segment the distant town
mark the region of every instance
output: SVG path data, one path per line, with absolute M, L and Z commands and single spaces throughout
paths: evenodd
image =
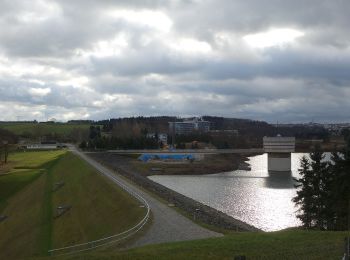
M 328 124 L 311 123 L 295 124 L 270 124 L 266 122 L 246 119 L 239 119 L 207 116 L 187 118 L 180 118 L 165 116 L 158 117 L 141 117 L 121 118 L 95 121 L 89 120 L 74 120 L 63 123 L 53 121 L 43 122 L 32 121 L 26 122 L 0 122 L 0 128 L 9 138 L 10 142 L 19 144 L 19 146 L 27 149 L 46 148 L 53 145 L 61 146 L 65 142 L 77 142 L 82 148 L 97 149 L 152 149 L 159 148 L 163 149 L 176 148 L 253 148 L 262 147 L 262 137 L 267 136 L 274 136 L 279 135 L 297 137 L 296 149 L 300 151 L 309 149 L 313 145 L 318 142 L 328 151 L 343 146 L 342 136 L 349 136 L 350 123 Z

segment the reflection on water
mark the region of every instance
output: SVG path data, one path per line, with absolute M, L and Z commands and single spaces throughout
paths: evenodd
M 283 189 L 293 189 L 296 182 L 295 182 L 291 172 L 287 172 L 279 173 L 273 172 L 275 173 L 269 173 L 269 177 L 265 177 L 265 182 L 264 184 L 266 188 Z
M 295 153 L 292 156 L 292 172 L 286 173 L 268 173 L 267 168 L 267 154 L 260 155 L 248 158 L 251 166 L 251 171 L 238 170 L 233 172 L 228 172 L 210 175 L 192 176 L 150 176 L 149 178 L 165 186 L 234 217 L 266 231 L 273 231 L 300 225 L 299 221 L 296 217 L 296 209 L 291 199 L 295 196 L 296 192 L 294 185 L 294 178 L 299 177 L 298 172 L 300 158 L 305 154 Z

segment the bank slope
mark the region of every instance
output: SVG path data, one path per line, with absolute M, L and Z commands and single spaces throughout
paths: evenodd
M 0 223 L 0 259 L 16 259 L 24 257 L 48 255 L 48 250 L 57 247 L 65 246 L 97 239 L 123 231 L 134 225 L 141 220 L 145 213 L 145 209 L 140 207 L 140 203 L 113 184 L 108 181 L 90 166 L 76 156 L 68 152 L 62 152 L 48 162 L 43 159 L 52 152 L 29 152 L 14 156 L 13 164 L 22 169 L 15 169 L 6 176 L 7 178 L 21 170 L 23 174 L 33 174 L 24 177 L 32 180 L 18 190 L 14 188 L 12 193 L 8 192 L 6 202 L 0 210 L 0 215 L 5 215 L 9 217 Z M 57 218 L 57 207 L 62 205 L 71 206 L 70 210 Z M 14 177 L 7 185 L 19 187 Z M 56 190 L 57 182 L 65 184 Z M 36 179 L 32 176 L 37 171 Z M 31 170 L 24 170 L 25 166 Z M 21 181 L 22 177 L 17 180 Z

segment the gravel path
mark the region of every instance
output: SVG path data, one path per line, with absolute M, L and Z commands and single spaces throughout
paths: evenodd
M 200 226 L 193 222 L 176 211 L 153 197 L 136 186 L 126 181 L 113 171 L 105 167 L 81 152 L 72 147 L 71 148 L 72 152 L 78 155 L 94 167 L 104 175 L 112 175 L 125 185 L 146 199 L 151 209 L 153 216 L 153 221 L 151 225 L 142 237 L 132 243 L 129 247 L 136 247 L 151 244 L 198 239 L 223 236 L 222 234 L 211 231 Z

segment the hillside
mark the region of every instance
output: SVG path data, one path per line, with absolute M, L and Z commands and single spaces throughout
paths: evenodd
M 34 139 L 38 139 L 43 138 L 50 140 L 50 139 L 60 141 L 80 141 L 88 136 L 90 124 L 88 123 L 65 123 L 43 122 L 40 123 L 36 122 L 0 122 L 0 129 L 6 130 L 22 138 Z

